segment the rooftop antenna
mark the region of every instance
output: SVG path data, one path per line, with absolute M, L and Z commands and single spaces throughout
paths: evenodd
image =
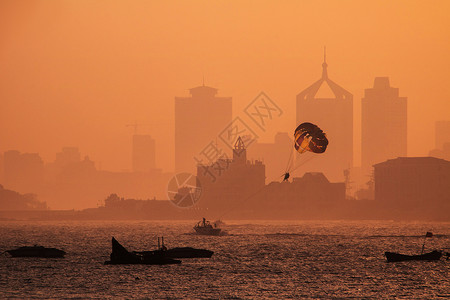
M 324 61 L 322 65 L 323 69 L 322 78 L 325 79 L 328 77 L 327 72 L 326 54 L 326 46 L 324 46 Z

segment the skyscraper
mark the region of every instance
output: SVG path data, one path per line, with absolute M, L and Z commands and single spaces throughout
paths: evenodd
M 148 172 L 156 167 L 155 164 L 155 140 L 149 135 L 142 135 L 134 134 L 133 137 L 132 160 L 132 166 L 133 172 Z
M 435 144 L 436 144 L 435 148 L 439 149 L 443 149 L 445 144 L 450 142 L 450 121 L 448 120 L 446 121 L 437 121 L 435 125 Z
M 197 163 L 202 163 L 207 164 L 213 162 L 195 158 L 202 156 L 200 154 L 211 142 L 216 143 L 217 137 L 232 121 L 232 97 L 216 97 L 217 89 L 203 85 L 190 89 L 191 97 L 175 97 L 175 168 L 177 172 L 195 172 Z M 226 146 L 218 147 L 224 150 Z
M 361 118 L 362 124 L 362 168 L 364 173 L 370 173 L 373 165 L 391 159 L 399 157 L 403 157 L 407 155 L 407 97 L 399 97 L 399 89 L 391 87 L 389 81 L 389 77 L 375 77 L 373 88 L 365 89 L 365 94 L 361 104 L 362 110 L 362 114 Z
M 430 150 L 429 155 L 433 157 L 445 159 L 450 161 L 450 121 L 437 121 L 435 124 L 435 149 Z
M 324 61 L 322 65 L 322 77 L 317 81 L 297 95 L 296 106 L 296 114 L 297 126 L 304 122 L 310 122 L 319 126 L 326 134 L 329 144 L 325 153 L 316 155 L 298 169 L 298 173 L 311 172 L 322 172 L 332 181 L 342 181 L 344 177 L 344 170 L 352 167 L 353 163 L 353 95 L 330 79 L 329 79 L 327 70 L 326 55 L 324 55 Z M 329 88 L 330 95 L 322 95 L 323 89 Z

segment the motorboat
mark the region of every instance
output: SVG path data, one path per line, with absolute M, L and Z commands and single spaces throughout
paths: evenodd
M 112 236 L 112 252 L 110 256 L 110 261 L 105 262 L 106 265 L 129 264 L 140 264 L 157 265 L 176 264 L 180 264 L 182 261 L 170 258 L 163 254 L 155 251 L 130 252 L 124 247 Z
M 195 232 L 199 235 L 206 235 L 217 236 L 221 234 L 221 228 L 218 228 L 217 225 L 213 226 L 209 221 L 207 221 L 204 217 L 203 220 L 197 223 L 194 227 Z
M 169 258 L 210 258 L 214 253 L 213 251 L 205 249 L 198 249 L 190 247 L 177 247 L 168 249 L 164 244 L 164 239 L 165 238 L 161 237 L 161 246 L 160 243 L 160 239 L 158 236 L 158 250 L 152 252 L 156 252 Z M 148 253 L 153 251 L 147 251 L 142 253 Z
M 66 253 L 65 251 L 54 248 L 47 248 L 43 246 L 33 245 L 35 246 L 25 246 L 15 249 L 5 251 L 8 253 L 13 257 L 32 257 L 53 258 L 63 258 Z

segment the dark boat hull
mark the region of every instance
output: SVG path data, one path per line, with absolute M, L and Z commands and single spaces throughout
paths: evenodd
M 165 254 L 167 257 L 174 258 L 210 258 L 214 253 L 215 252 L 209 250 L 203 249 L 197 249 L 189 247 L 180 247 L 178 248 L 174 248 L 167 250 Z
M 65 251 L 54 248 L 48 248 L 37 246 L 35 247 L 22 247 L 17 249 L 5 251 L 7 252 L 13 257 L 31 257 L 52 258 L 63 258 L 66 253 Z
M 385 252 L 385 255 L 388 262 L 396 262 L 403 261 L 420 260 L 433 261 L 441 259 L 442 253 L 436 250 L 431 252 L 423 254 L 417 255 L 406 255 L 397 253 L 389 252 Z
M 174 248 L 166 250 L 160 250 L 150 251 L 138 252 L 143 254 L 144 256 L 153 254 L 160 255 L 165 257 L 174 259 L 175 258 L 210 258 L 214 253 L 215 252 L 209 250 L 203 249 L 197 249 L 189 247 L 176 247 L 178 248 Z
M 153 265 L 158 265 L 177 264 L 181 264 L 180 260 L 169 259 L 159 258 L 158 259 L 154 259 L 130 260 L 125 260 L 105 261 L 104 265 L 125 265 L 134 264 Z
M 206 235 L 215 236 L 219 236 L 221 232 L 221 230 L 220 228 L 216 228 L 200 227 L 194 227 L 194 229 L 198 235 Z
M 151 251 L 145 252 L 130 252 L 123 247 L 115 238 L 112 238 L 112 252 L 110 256 L 110 261 L 106 261 L 104 265 L 111 265 L 134 264 L 157 265 L 175 264 L 179 264 L 182 262 L 180 260 L 176 260 L 165 256 L 165 255 Z

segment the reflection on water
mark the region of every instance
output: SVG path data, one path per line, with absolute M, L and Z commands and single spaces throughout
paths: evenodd
M 347 297 L 368 298 L 392 297 L 425 299 L 450 296 L 450 284 L 449 279 L 450 261 L 386 263 L 383 253 L 387 250 L 413 254 L 421 251 L 425 231 L 432 231 L 436 235 L 427 241 L 426 250 L 450 247 L 450 223 L 406 223 L 373 221 L 361 222 L 322 222 L 230 221 L 226 220 L 228 235 L 219 237 L 190 235 L 196 221 L 164 222 L 0 222 L 0 252 L 24 245 L 40 244 L 65 250 L 68 254 L 62 259 L 12 258 L 5 254 L 0 255 L 0 298 L 66 298 L 71 297 L 110 298 L 114 297 L 129 298 L 315 298 Z M 148 250 L 156 248 L 158 236 L 164 236 L 167 247 L 188 246 L 216 251 L 211 259 L 183 259 L 182 265 L 151 266 L 139 265 L 106 266 L 102 263 L 110 257 L 112 235 L 130 250 Z

